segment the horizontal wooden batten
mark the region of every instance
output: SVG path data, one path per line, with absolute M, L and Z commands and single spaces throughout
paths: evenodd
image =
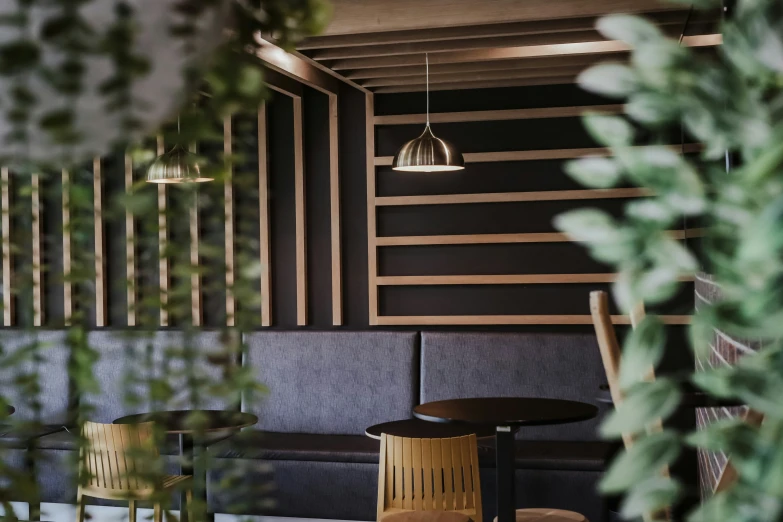
M 476 122 L 514 120 L 577 117 L 588 111 L 592 111 L 610 114 L 623 113 L 623 104 L 609 105 L 577 106 L 498 110 L 434 113 L 429 115 L 430 123 Z M 421 124 L 426 122 L 427 114 L 412 114 L 377 116 L 373 117 L 375 125 L 392 125 Z
M 548 85 L 562 85 L 575 83 L 577 78 L 576 74 L 567 74 L 569 75 L 560 76 L 525 78 L 517 78 L 497 80 L 461 81 L 454 82 L 431 84 L 428 91 L 447 91 L 480 89 Z M 385 86 L 372 89 L 373 92 L 378 94 L 391 93 L 424 92 L 427 88 L 425 84 L 420 85 L 402 86 Z
M 454 235 L 408 236 L 392 236 L 376 238 L 376 245 L 380 247 L 403 246 L 457 245 L 484 244 L 511 244 L 534 243 L 552 243 L 573 242 L 565 233 L 519 233 L 517 234 L 488 234 Z M 703 233 L 702 229 L 691 229 L 689 230 L 676 230 L 668 232 L 674 239 L 679 240 L 689 238 L 700 237 Z
M 616 278 L 616 274 L 611 273 L 607 274 L 532 274 L 510 275 L 450 275 L 428 276 L 384 276 L 376 278 L 378 285 L 385 286 L 475 285 L 514 285 L 537 284 L 576 283 L 612 283 Z
M 575 18 L 489 24 L 407 30 L 388 31 L 352 34 L 318 36 L 309 38 L 297 46 L 299 50 L 308 50 L 388 44 L 398 44 L 467 39 L 481 37 L 493 37 L 568 32 L 593 29 L 598 17 L 580 17 Z M 650 19 L 660 24 L 673 24 L 681 26 L 687 13 L 683 11 L 651 13 Z
M 466 73 L 505 70 L 517 70 L 536 69 L 552 67 L 580 67 L 584 68 L 606 58 L 606 54 L 602 56 L 586 55 L 575 55 L 571 56 L 562 56 L 516 59 L 498 61 L 455 63 L 430 65 L 430 74 Z M 391 68 L 385 67 L 359 69 L 345 72 L 345 77 L 356 80 L 379 78 L 414 76 L 422 75 L 422 65 L 416 64 Z M 613 60 L 624 61 L 628 52 L 612 55 Z
M 500 193 L 465 194 L 383 197 L 378 197 L 374 200 L 377 206 L 443 205 L 448 204 L 508 203 L 517 202 L 546 201 L 581 200 L 627 198 L 643 197 L 651 195 L 651 191 L 641 188 L 623 188 L 619 189 L 596 189 L 526 192 Z
M 436 325 L 440 326 L 459 325 L 472 326 L 483 325 L 592 325 L 592 315 L 482 315 L 464 316 L 449 315 L 445 316 L 378 316 L 377 324 L 383 326 L 415 326 Z M 690 325 L 693 316 L 688 315 L 662 315 L 658 316 L 665 325 Z M 612 322 L 617 325 L 631 325 L 630 317 L 622 315 L 612 315 Z
M 566 77 L 574 78 L 585 68 L 582 66 L 567 66 L 563 67 L 552 67 L 532 69 L 508 70 L 501 70 L 481 72 L 459 73 L 430 74 L 429 84 L 432 89 L 445 84 L 453 84 L 463 82 L 514 80 Z M 361 81 L 364 87 L 371 88 L 393 86 L 426 86 L 426 75 L 422 74 L 418 76 L 389 77 L 372 79 Z
M 490 48 L 546 45 L 598 41 L 603 38 L 593 27 L 578 31 L 479 37 L 439 41 L 357 46 L 338 48 L 331 48 L 314 51 L 311 56 L 318 61 L 342 59 L 393 56 L 428 53 L 448 52 Z
M 594 41 L 538 45 L 528 45 L 512 47 L 502 47 L 433 53 L 429 59 L 431 65 L 451 63 L 459 63 L 491 61 L 552 56 L 603 54 L 629 51 L 630 47 L 623 42 L 614 40 L 606 41 Z M 337 71 L 367 68 L 392 67 L 415 65 L 424 66 L 424 56 L 420 54 L 410 54 L 408 55 L 367 57 L 363 58 L 349 58 L 326 62 L 332 69 Z M 716 46 L 722 44 L 722 34 L 710 34 L 708 35 L 687 36 L 682 39 L 683 45 L 690 47 L 703 47 Z
M 609 148 L 597 148 L 555 149 L 475 153 L 463 153 L 465 163 L 499 162 L 514 161 L 551 160 L 579 158 L 585 156 L 607 156 L 612 152 Z M 690 153 L 702 151 L 702 144 L 686 144 L 682 146 L 674 145 L 673 149 L 679 152 Z M 375 157 L 375 166 L 391 166 L 393 162 L 393 156 Z

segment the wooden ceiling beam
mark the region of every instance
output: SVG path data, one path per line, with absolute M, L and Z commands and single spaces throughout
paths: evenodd
M 564 76 L 514 79 L 458 82 L 430 85 L 429 91 L 452 90 L 460 90 L 490 88 L 511 87 L 541 85 L 553 85 L 574 83 L 576 80 L 576 75 Z M 375 94 L 387 93 L 420 92 L 425 90 L 425 85 L 417 85 L 413 86 L 387 86 L 371 89 Z
M 262 46 L 256 55 L 263 62 L 272 70 L 309 86 L 327 94 L 337 95 L 339 88 L 339 81 L 335 78 L 301 57 L 287 52 L 272 42 L 258 35 L 257 38 Z
M 430 86 L 448 83 L 471 81 L 482 81 L 547 77 L 568 76 L 576 76 L 583 70 L 585 66 L 569 66 L 567 67 L 557 67 L 530 69 L 489 71 L 485 72 L 467 73 L 430 74 L 429 81 Z M 427 76 L 423 75 L 369 79 L 361 83 L 366 88 L 389 86 L 425 86 Z
M 325 30 L 324 35 L 341 35 L 374 32 L 422 29 L 427 30 L 448 27 L 567 18 L 593 17 L 616 12 L 632 13 L 682 10 L 682 6 L 658 0 L 523 0 L 483 0 L 479 2 L 474 0 L 331 0 L 334 10 L 332 21 Z
M 297 45 L 298 50 L 330 49 L 359 46 L 401 44 L 456 40 L 484 37 L 500 37 L 589 30 L 594 28 L 597 17 L 589 17 L 488 24 L 450 27 L 340 35 L 314 36 Z M 660 24 L 683 24 L 688 11 L 681 10 L 648 14 L 648 18 Z
M 591 42 L 570 43 L 482 49 L 433 53 L 430 57 L 430 65 L 473 62 L 554 56 L 601 54 L 629 51 L 629 46 L 619 41 L 589 41 Z M 339 60 L 326 64 L 334 70 L 352 70 L 364 68 L 395 67 L 414 65 L 424 66 L 425 58 L 423 54 L 406 55 L 365 58 L 358 58 Z M 721 34 L 711 34 L 685 37 L 683 43 L 688 46 L 697 47 L 719 45 L 722 41 Z
M 410 54 L 435 53 L 442 52 L 507 47 L 531 46 L 599 41 L 605 40 L 603 36 L 595 29 L 589 28 L 581 31 L 561 32 L 507 36 L 485 37 L 456 40 L 384 45 L 369 45 L 358 47 L 352 47 L 318 50 L 311 54 L 312 58 L 319 61 L 382 56 L 394 56 Z M 661 27 L 664 33 L 671 37 L 679 38 L 684 24 L 684 20 L 672 25 L 666 25 Z
M 585 67 L 594 63 L 598 60 L 604 59 L 606 55 L 576 55 L 572 56 L 563 56 L 517 59 L 498 61 L 460 63 L 430 65 L 430 75 L 439 74 L 467 73 L 494 71 L 534 69 L 552 67 L 580 66 Z M 418 76 L 422 74 L 422 69 L 420 65 L 413 65 L 390 68 L 385 67 L 362 69 L 347 72 L 344 76 L 356 81 L 365 79 L 412 76 Z M 627 53 L 615 53 L 613 57 L 624 59 Z

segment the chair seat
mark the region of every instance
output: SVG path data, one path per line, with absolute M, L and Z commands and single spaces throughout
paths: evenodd
M 587 471 L 603 471 L 615 450 L 614 443 L 595 441 L 576 442 L 564 441 L 517 441 L 515 448 L 515 465 L 517 469 L 535 469 L 558 470 Z M 479 459 L 481 464 L 485 466 L 494 466 L 495 460 L 495 443 L 494 439 L 479 440 Z
M 213 446 L 210 450 L 213 456 L 220 458 L 237 458 L 275 460 L 315 461 L 326 462 L 366 463 L 378 464 L 380 448 L 380 441 L 361 435 L 335 435 L 265 432 L 254 430 L 246 430 L 236 437 Z
M 468 515 L 458 511 L 411 511 L 407 510 L 405 511 L 393 512 L 382 515 L 381 520 L 384 522 L 470 522 L 471 518 Z
M 96 487 L 87 485 L 81 489 L 83 495 L 91 497 L 113 500 L 132 500 L 136 501 L 143 500 L 147 500 L 152 497 L 155 492 L 153 488 L 135 490 L 123 489 L 113 489 Z M 192 475 L 167 475 L 162 478 L 161 489 L 168 490 L 187 486 L 192 480 Z
M 587 518 L 580 514 L 572 511 L 544 508 L 516 509 L 516 522 L 589 522 Z M 494 522 L 499 521 L 496 516 Z

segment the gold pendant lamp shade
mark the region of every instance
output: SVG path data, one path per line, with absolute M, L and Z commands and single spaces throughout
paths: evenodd
M 212 181 L 212 178 L 202 176 L 199 163 L 198 157 L 180 145 L 175 145 L 172 149 L 157 157 L 150 166 L 147 172 L 147 182 L 154 183 L 165 183 L 169 184 L 203 182 Z
M 202 176 L 198 156 L 188 150 L 180 144 L 176 144 L 173 148 L 157 157 L 150 165 L 147 171 L 146 181 L 150 183 L 165 184 L 192 183 L 198 183 L 212 181 L 211 177 Z M 177 123 L 177 132 L 180 133 L 180 121 L 178 116 Z
M 395 156 L 392 165 L 393 170 L 412 172 L 440 172 L 461 170 L 465 168 L 463 155 L 448 141 L 438 138 L 432 132 L 429 121 L 428 59 L 429 56 L 425 55 L 427 71 L 427 112 L 426 125 L 423 133 L 418 137 L 404 144 Z

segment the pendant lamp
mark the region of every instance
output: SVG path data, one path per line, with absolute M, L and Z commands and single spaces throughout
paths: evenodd
M 198 156 L 188 150 L 180 144 L 176 144 L 172 149 L 162 154 L 155 159 L 149 167 L 147 172 L 146 181 L 150 183 L 166 184 L 189 183 L 196 183 L 212 181 L 213 178 L 202 176 L 200 170 L 199 160 Z M 178 135 L 180 130 L 180 123 L 178 118 L 177 125 Z
M 429 78 L 428 55 L 425 55 L 426 71 L 426 86 L 427 106 L 426 125 L 422 135 L 404 144 L 395 156 L 392 165 L 393 170 L 412 172 L 440 172 L 461 170 L 465 168 L 462 154 L 450 143 L 435 136 L 430 128 L 429 115 Z

